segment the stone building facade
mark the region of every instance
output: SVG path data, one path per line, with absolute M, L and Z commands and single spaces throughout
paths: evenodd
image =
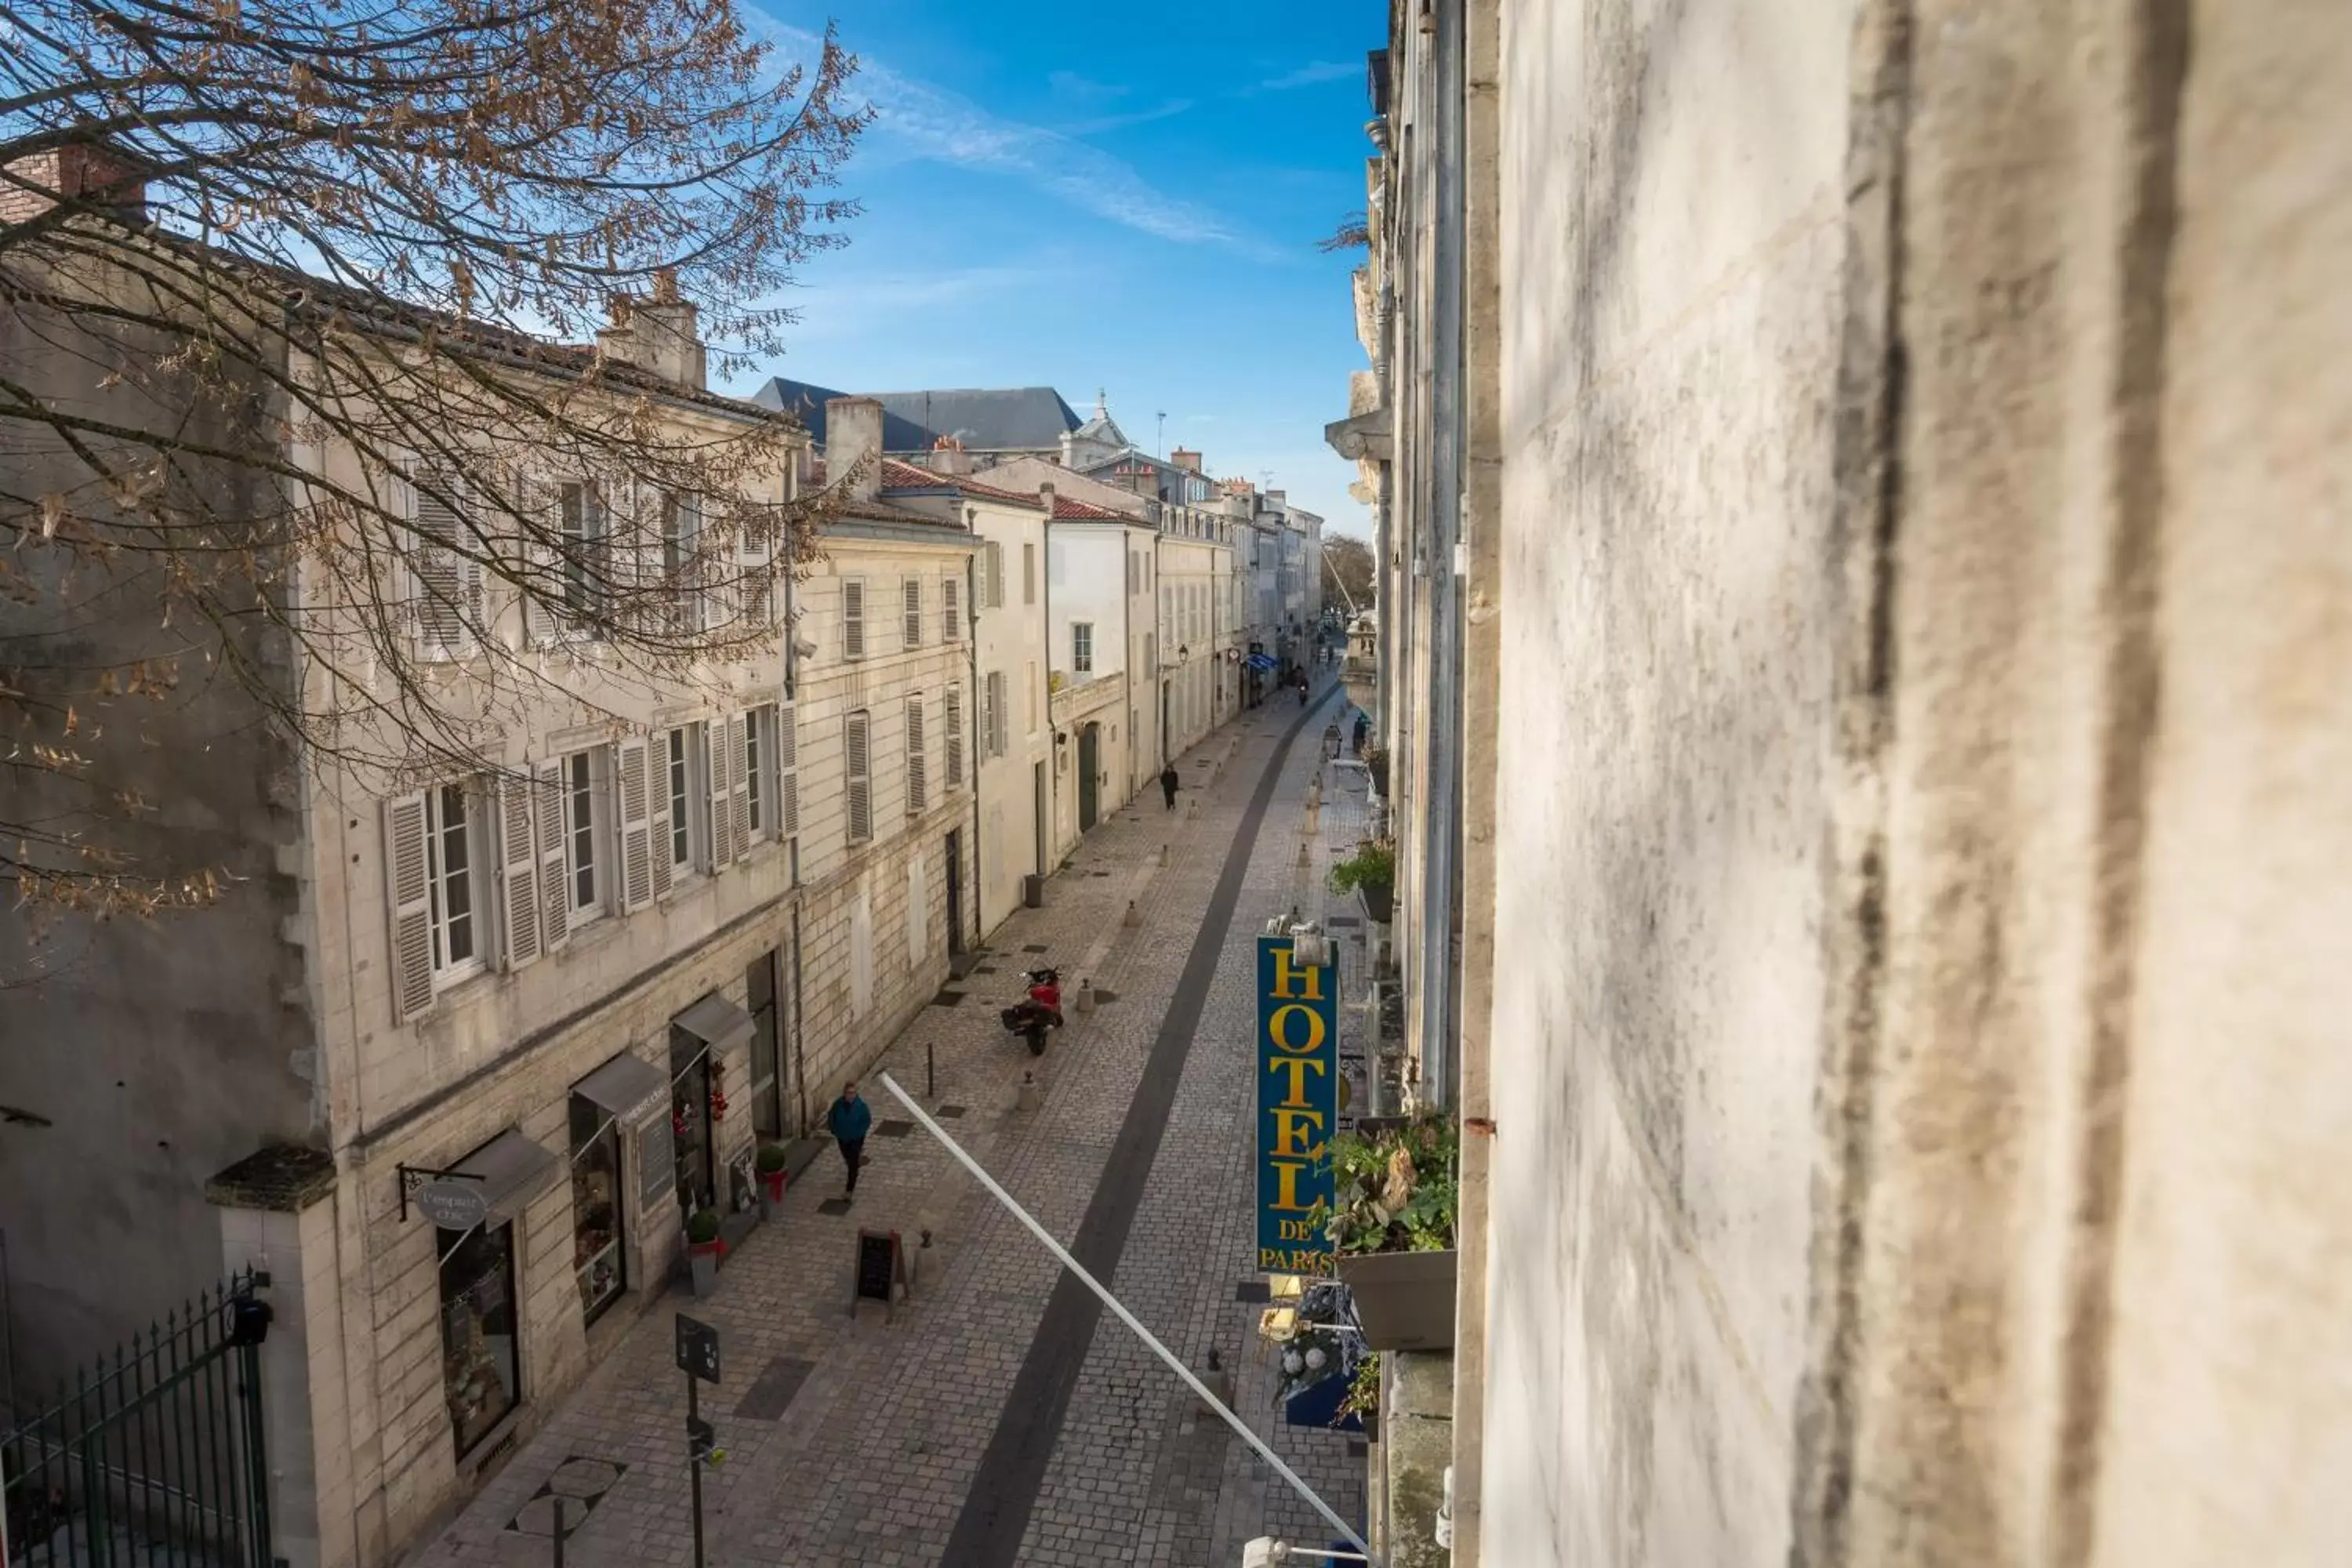
M 2330 1369 L 2352 1359 L 2352 1200 L 2339 1179 L 2352 1078 L 2338 1043 L 2352 972 L 2336 960 L 2352 858 L 2339 781 L 2352 751 L 2347 668 L 2352 315 L 2345 307 L 2352 35 L 2326 5 L 1689 4 L 1467 2 L 1395 8 L 1372 68 L 1371 256 L 1358 291 L 1378 392 L 1331 429 L 1379 501 L 1382 735 L 1393 748 L 1408 1049 L 1423 1095 L 1465 1128 L 1451 1484 L 1453 1561 L 1518 1564 L 2317 1564 L 2336 1561 L 2352 1398 Z

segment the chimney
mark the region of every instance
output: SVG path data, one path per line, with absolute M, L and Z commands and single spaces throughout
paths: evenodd
M 849 475 L 853 468 L 864 462 L 866 469 L 851 483 L 849 493 L 854 500 L 873 500 L 881 488 L 884 406 L 878 400 L 866 397 L 843 397 L 829 400 L 826 405 L 826 456 L 829 474 L 837 481 Z
M 1202 473 L 1202 460 L 1201 452 L 1181 447 L 1171 450 L 1170 460 L 1174 466 L 1196 474 Z
M 972 458 L 961 440 L 951 435 L 937 437 L 930 456 L 930 470 L 940 474 L 950 476 L 967 476 L 973 471 Z
M 616 297 L 613 305 L 614 325 L 598 332 L 599 346 L 607 358 L 698 390 L 708 390 L 705 348 L 698 337 L 698 313 L 696 305 L 679 297 L 675 271 L 665 268 L 655 274 L 653 295 L 643 298 Z
M 99 142 L 78 142 L 11 161 L 6 166 L 7 179 L 0 180 L 0 224 L 30 222 L 62 201 L 84 201 L 127 222 L 142 222 L 146 216 L 145 181 L 136 163 Z
M 1039 489 L 1039 500 L 1044 508 L 1049 522 L 1056 514 L 1056 492 L 1055 485 L 1051 481 L 1041 482 Z

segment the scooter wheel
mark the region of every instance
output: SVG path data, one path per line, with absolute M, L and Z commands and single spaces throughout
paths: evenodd
M 1045 1054 L 1046 1047 L 1046 1037 L 1041 1032 L 1029 1036 L 1029 1049 L 1033 1057 L 1041 1057 Z

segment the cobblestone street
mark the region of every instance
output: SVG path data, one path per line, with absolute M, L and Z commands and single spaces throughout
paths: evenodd
M 1265 1533 L 1320 1546 L 1332 1532 L 1223 1425 L 903 1113 L 874 1073 L 863 1083 L 877 1121 L 854 1208 L 840 1211 L 840 1163 L 829 1151 L 792 1187 L 782 1224 L 763 1226 L 728 1261 L 709 1300 L 674 1289 L 422 1556 L 430 1564 L 551 1562 L 548 1494 L 571 1494 L 588 1511 L 566 1542 L 567 1562 L 595 1568 L 690 1563 L 682 1376 L 673 1368 L 673 1312 L 686 1310 L 721 1331 L 725 1378 L 701 1396 L 727 1459 L 706 1478 L 707 1551 L 715 1564 L 1198 1564 L 1238 1563 L 1241 1542 Z M 1215 1352 L 1236 1376 L 1236 1407 L 1343 1515 L 1361 1517 L 1363 1450 L 1343 1435 L 1280 1426 L 1272 1354 L 1255 1337 L 1253 1126 L 1254 939 L 1268 917 L 1292 908 L 1320 910 L 1325 867 L 1361 832 L 1362 772 L 1331 767 L 1319 824 L 1303 812 L 1308 783 L 1324 768 L 1323 730 L 1346 706 L 1335 689 L 1307 712 L 1278 701 L 1228 726 L 1180 763 L 1184 790 L 1171 814 L 1152 787 L 1087 837 L 1039 910 L 1022 910 L 996 933 L 978 970 L 921 1015 L 879 1063 L 1089 1267 L 1105 1261 L 1120 1300 L 1197 1369 Z M 892 1314 L 850 1301 L 858 1227 L 898 1228 L 918 1262 L 914 1291 Z M 1071 1022 L 1036 1062 L 996 1019 L 1037 961 L 1061 968 Z M 1236 866 L 1220 942 L 1188 969 L 1233 852 Z M 1017 1109 L 1024 1075 L 1035 1069 L 1043 1109 Z M 1090 1016 L 1074 1006 L 1082 980 L 1104 999 Z M 1253 795 L 1275 773 L 1250 842 Z

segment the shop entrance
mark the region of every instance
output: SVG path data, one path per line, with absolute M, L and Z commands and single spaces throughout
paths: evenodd
M 709 1055 L 708 1042 L 674 1023 L 670 1031 L 670 1055 L 672 1120 L 677 1200 L 687 1215 L 714 1201 L 716 1170 L 710 1115 Z

